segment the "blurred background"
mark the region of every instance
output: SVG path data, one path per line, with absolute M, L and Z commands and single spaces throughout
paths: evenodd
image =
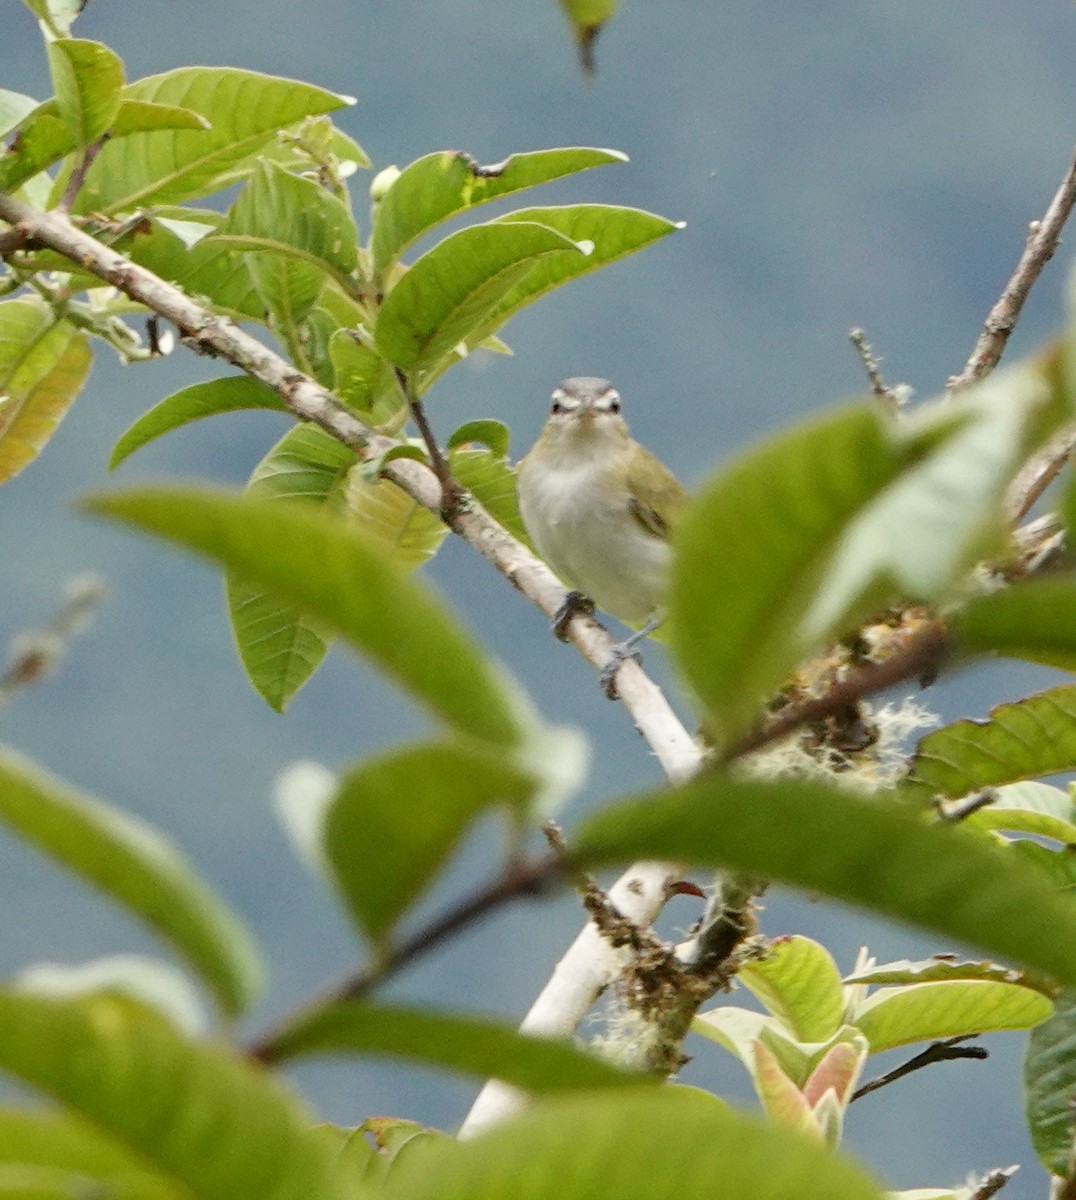
M 126 60 L 129 79 L 189 64 L 231 65 L 300 78 L 358 97 L 337 119 L 381 167 L 450 147 L 493 162 L 514 151 L 577 144 L 617 147 L 632 161 L 528 193 L 518 204 L 599 200 L 648 208 L 687 224 L 682 232 L 529 308 L 504 331 L 516 357 L 479 356 L 448 373 L 429 397 L 430 416 L 443 436 L 464 420 L 491 415 L 511 424 L 517 456 L 537 435 L 553 384 L 569 374 L 607 375 L 620 387 L 635 434 L 693 484 L 727 455 L 787 421 L 865 389 L 862 369 L 846 338 L 851 326 L 865 326 L 888 378 L 931 396 L 959 369 L 1022 247 L 1028 221 L 1043 213 L 1072 153 L 1076 18 L 1070 1 L 949 0 L 945 5 L 825 0 L 709 5 L 628 1 L 598 42 L 598 77 L 582 78 L 566 26 L 554 2 L 271 0 L 223 5 L 205 0 L 91 1 L 75 32 L 107 42 Z M 122 368 L 102 349 L 87 389 L 39 460 L 4 489 L 0 525 L 6 570 L 0 601 L 0 639 L 6 640 L 61 607 L 65 581 L 78 570 L 102 571 L 112 590 L 92 630 L 75 644 L 60 673 L 22 694 L 5 713 L 3 738 L 67 780 L 163 827 L 254 926 L 270 964 L 271 986 L 247 1027 L 255 1032 L 357 960 L 360 949 L 326 889 L 299 864 L 272 811 L 273 778 L 299 758 L 336 766 L 419 733 L 423 722 L 406 700 L 339 650 L 281 718 L 249 689 L 234 655 L 217 575 L 201 563 L 71 512 L 71 499 L 107 485 L 105 461 L 118 434 L 141 412 L 175 389 L 221 371 L 184 351 L 156 364 Z M 845 1140 L 892 1187 L 953 1185 L 970 1171 L 1023 1162 L 1005 1196 L 1041 1197 L 1046 1185 L 1023 1130 L 1019 1076 L 1022 1036 L 989 1037 L 990 1062 L 936 1065 L 854 1105 Z M 622 709 L 602 698 L 593 671 L 549 636 L 543 617 L 464 547 L 448 542 L 428 572 L 485 644 L 521 677 L 548 718 L 585 729 L 594 753 L 589 782 L 565 820 L 606 799 L 655 782 L 660 771 Z M 581 922 L 571 898 L 507 911 L 399 978 L 391 995 L 520 1017 Z M 158 952 L 150 937 L 9 838 L 0 834 L 1 971 L 10 973 L 39 958 L 73 963 L 122 950 Z M 320 1115 L 349 1125 L 377 1113 L 454 1128 L 475 1092 L 470 1084 L 388 1063 L 307 1063 L 290 1074 Z M 148 447 L 120 469 L 118 482 L 188 476 L 240 484 L 287 423 L 264 412 L 201 422 Z M 767 899 L 763 930 L 820 937 L 847 971 L 864 942 L 883 960 L 959 949 L 831 906 L 776 892 Z M 37 27 L 21 3 L 0 0 L 0 85 L 44 99 L 50 89 Z M 947 721 L 1051 682 L 1047 671 L 1008 666 L 934 687 L 925 699 Z M 1060 326 L 1069 255 L 1064 248 L 1037 286 L 1008 352 L 1015 359 Z M 745 1075 L 728 1054 L 695 1038 L 686 1079 L 751 1103 Z M 438 893 L 437 903 L 484 878 L 497 845 L 495 831 L 479 830 Z M 691 719 L 656 646 L 644 657 Z M 697 909 L 679 898 L 668 913 L 669 930 L 689 925 Z M 352 179 L 361 219 L 369 175 Z

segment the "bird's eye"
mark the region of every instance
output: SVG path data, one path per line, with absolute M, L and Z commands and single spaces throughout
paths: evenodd
M 608 411 L 613 414 L 619 414 L 621 410 L 621 403 L 619 399 L 615 399 L 609 402 Z
M 551 410 L 550 410 L 552 414 L 558 414 L 562 412 L 563 408 L 562 404 L 558 401 L 554 401 L 551 406 Z

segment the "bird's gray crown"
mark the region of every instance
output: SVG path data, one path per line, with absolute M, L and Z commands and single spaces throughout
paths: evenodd
M 582 376 L 568 378 L 560 383 L 552 393 L 553 412 L 573 411 L 584 404 L 597 411 L 620 412 L 620 396 L 613 384 L 608 379 Z

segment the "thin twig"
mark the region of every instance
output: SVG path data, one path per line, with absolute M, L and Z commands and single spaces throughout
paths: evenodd
M 939 820 L 946 823 L 960 823 L 976 812 L 995 803 L 1000 796 L 996 788 L 988 787 L 956 802 L 946 802 L 940 797 L 935 800 L 935 807 Z
M 441 486 L 442 492 L 441 514 L 446 523 L 451 525 L 459 509 L 464 490 L 452 473 L 450 466 L 438 443 L 426 416 L 423 404 L 412 386 L 410 379 L 402 369 L 395 368 L 396 377 L 429 456 L 431 467 Z
M 530 862 L 515 862 L 502 876 L 471 894 L 384 954 L 370 968 L 348 974 L 297 1013 L 289 1014 L 281 1024 L 254 1039 L 246 1048 L 246 1053 L 254 1059 L 268 1063 L 275 1061 L 284 1037 L 311 1013 L 327 1004 L 359 1000 L 454 935 L 471 926 L 496 909 L 520 897 L 542 895 L 562 873 L 562 865 L 555 855 Z
M 72 208 L 83 185 L 87 174 L 95 159 L 109 139 L 110 134 L 107 132 L 94 142 L 87 146 L 71 174 L 58 205 L 58 209 L 65 214 Z
M 969 1034 L 934 1042 L 927 1049 L 890 1071 L 860 1086 L 852 1095 L 851 1101 L 857 1100 L 909 1074 L 939 1062 L 963 1059 L 985 1060 L 989 1056 L 987 1050 L 980 1046 L 964 1047 L 961 1043 L 979 1034 Z
M 887 385 L 881 375 L 879 361 L 875 356 L 864 329 L 857 327 L 850 330 L 848 337 L 858 354 L 870 382 L 874 395 L 883 400 L 895 411 L 900 408 L 900 395 L 896 389 Z
M 1070 459 L 1076 444 L 1076 431 L 1070 426 L 1052 440 L 1051 444 L 1024 467 L 1010 489 L 1007 507 L 1011 521 L 1014 525 L 1024 518 L 1049 485 L 1056 479 Z
M 1025 248 L 1013 273 L 987 317 L 984 327 L 963 370 L 948 381 L 949 390 L 954 391 L 984 377 L 992 371 L 1000 359 L 1030 291 L 1037 278 L 1058 247 L 1062 229 L 1076 201 L 1076 157 L 1074 157 L 1042 219 L 1031 222 Z
M 12 655 L 8 665 L 0 676 L 0 708 L 6 706 L 19 690 L 38 681 L 56 668 L 74 637 L 86 628 L 105 595 L 106 588 L 102 578 L 88 574 L 73 578 L 68 585 L 66 603 L 58 614 L 43 627 L 19 635 L 12 641 Z

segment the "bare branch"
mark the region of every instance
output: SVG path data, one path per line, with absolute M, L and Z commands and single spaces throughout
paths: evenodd
M 98 575 L 77 576 L 69 582 L 67 600 L 60 612 L 43 627 L 19 635 L 13 640 L 11 658 L 7 667 L 0 676 L 0 708 L 4 707 L 20 689 L 36 682 L 55 669 L 73 638 L 85 629 L 107 592 L 104 582 Z
M 887 385 L 881 375 L 879 361 L 875 356 L 871 345 L 863 328 L 856 327 L 850 331 L 848 337 L 858 354 L 870 382 L 874 395 L 885 402 L 894 412 L 901 407 L 901 394 L 897 389 Z
M 963 370 L 949 380 L 949 389 L 954 391 L 988 375 L 997 364 L 1016 325 L 1027 297 L 1039 274 L 1058 248 L 1062 229 L 1076 201 L 1076 157 L 1071 162 L 1043 217 L 1031 223 L 1025 248 L 1013 273 L 987 317 L 983 330 Z
M 986 1174 L 967 1200 L 991 1200 L 1009 1181 L 1019 1169 L 1019 1165 L 1015 1164 L 1008 1167 L 994 1169 Z
M 958 1036 L 932 1043 L 927 1049 L 890 1071 L 862 1085 L 853 1094 L 850 1100 L 855 1101 L 905 1076 L 935 1063 L 961 1059 L 985 1060 L 989 1056 L 987 1050 L 980 1046 L 965 1047 L 959 1044 L 978 1034 Z
M 723 753 L 723 762 L 729 762 L 781 740 L 802 727 L 844 713 L 867 695 L 904 681 L 934 675 L 950 650 L 950 640 L 943 626 L 937 620 L 922 624 L 891 657 L 851 672 L 820 696 L 789 705 L 745 735 Z

